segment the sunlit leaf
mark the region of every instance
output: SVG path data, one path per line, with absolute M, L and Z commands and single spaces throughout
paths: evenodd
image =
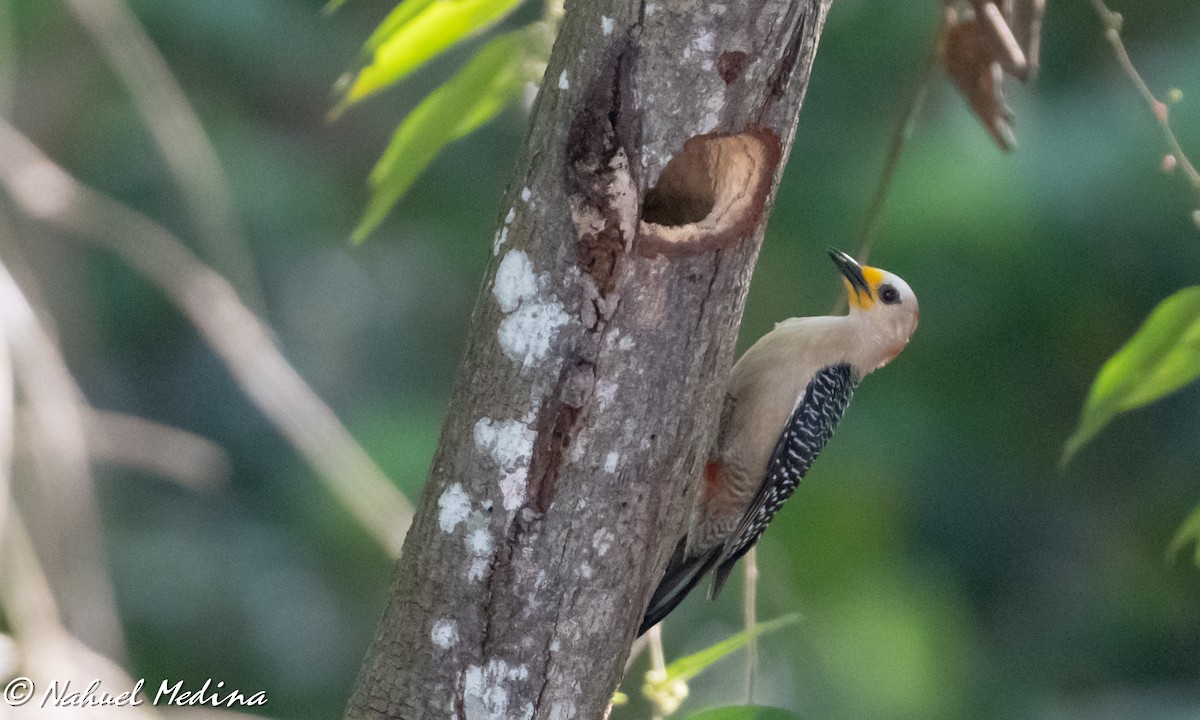
M 1106 362 L 1097 375 L 1085 404 L 1078 428 L 1066 444 L 1063 462 L 1067 461 L 1117 414 L 1143 406 L 1172 392 L 1200 377 L 1200 285 L 1176 292 L 1157 306 L 1131 340 Z
M 374 52 L 404 25 L 415 17 L 437 0 L 402 0 L 385 18 L 369 37 L 365 44 L 366 50 Z
M 763 706 L 731 706 L 709 709 L 688 716 L 686 720 L 801 720 L 800 716 L 783 709 Z
M 1172 539 L 1167 550 L 1168 559 L 1176 557 L 1188 544 L 1194 544 L 1194 562 L 1200 567 L 1200 507 L 1196 507 L 1189 515 L 1181 525 Z
M 752 628 L 738 633 L 701 651 L 678 659 L 670 663 L 666 668 L 667 680 L 689 680 L 717 661 L 747 644 L 751 639 L 777 630 L 783 627 L 799 622 L 802 617 L 798 614 L 791 614 L 766 622 L 757 624 Z
M 531 79 L 529 68 L 540 51 L 538 39 L 545 36 L 544 29 L 536 25 L 502 35 L 487 43 L 461 71 L 429 95 L 402 121 L 385 152 L 370 174 L 371 195 L 363 216 L 353 234 L 354 241 L 360 242 L 378 225 L 421 173 L 446 145 L 465 136 L 496 116 L 500 111 L 518 98 L 526 81 Z
M 407 0 L 394 10 L 368 41 L 368 48 L 374 52 L 371 62 L 359 72 L 347 91 L 342 104 L 354 103 L 400 80 L 432 58 L 465 39 L 494 25 L 518 6 L 522 0 Z

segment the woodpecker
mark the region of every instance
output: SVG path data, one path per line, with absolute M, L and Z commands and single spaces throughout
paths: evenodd
M 907 344 L 918 323 L 918 302 L 907 283 L 892 273 L 860 264 L 846 253 L 830 248 L 828 252 L 841 272 L 849 300 L 848 315 L 795 318 L 782 321 L 758 341 L 737 362 L 730 372 L 718 435 L 705 466 L 686 534 L 679 540 L 663 578 L 650 601 L 639 633 L 643 633 L 670 613 L 710 570 L 714 573 L 709 598 L 716 598 L 737 560 L 752 547 L 828 441 L 861 379 L 894 359 Z

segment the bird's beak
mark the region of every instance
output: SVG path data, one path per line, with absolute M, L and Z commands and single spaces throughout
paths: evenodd
M 864 275 L 863 269 L 855 259 L 842 251 L 832 248 L 827 249 L 834 262 L 846 279 L 849 287 L 855 295 L 865 300 L 873 300 L 869 283 Z

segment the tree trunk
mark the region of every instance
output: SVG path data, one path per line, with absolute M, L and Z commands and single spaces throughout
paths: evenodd
M 554 719 L 603 717 L 643 611 L 681 529 L 715 426 L 751 274 L 830 0 L 753 0 L 716 4 L 710 2 L 577 0 L 569 4 L 533 114 L 531 132 L 492 247 L 496 258 L 477 303 L 467 354 L 420 507 L 399 561 L 389 602 L 347 708 L 346 718 Z

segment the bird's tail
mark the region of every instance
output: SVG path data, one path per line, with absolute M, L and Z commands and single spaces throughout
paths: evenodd
M 663 578 L 651 598 L 638 634 L 641 635 L 666 617 L 691 591 L 714 565 L 720 557 L 723 545 L 719 544 L 699 555 L 689 557 L 686 552 L 687 536 L 679 541 L 669 562 Z

